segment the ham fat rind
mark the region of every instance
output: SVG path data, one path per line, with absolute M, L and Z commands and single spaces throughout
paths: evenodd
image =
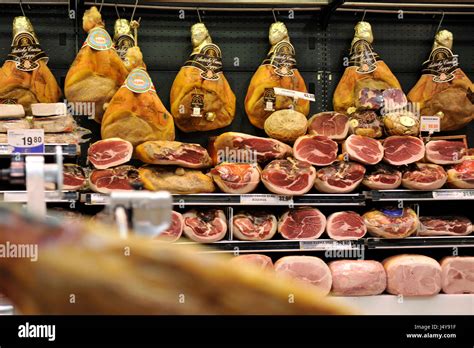
M 225 235 L 227 231 L 227 224 L 224 212 L 221 210 L 211 209 L 211 210 L 200 212 L 193 210 L 189 211 L 183 215 L 184 221 L 184 226 L 183 230 L 186 236 L 195 242 L 204 243 L 209 243 L 221 240 Z
M 441 266 L 437 261 L 429 257 L 422 255 L 403 254 L 390 257 L 384 260 L 383 264 L 387 274 L 387 292 L 394 295 L 413 296 L 429 296 L 439 294 L 441 287 Z

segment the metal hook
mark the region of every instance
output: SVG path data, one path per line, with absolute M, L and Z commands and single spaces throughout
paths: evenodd
M 104 3 L 104 0 L 102 0 L 101 4 L 99 8 L 99 12 L 100 14 Z
M 19 3 L 21 11 L 23 16 L 26 17 L 25 14 L 22 4 L 22 0 L 19 0 Z
M 196 8 L 197 13 L 199 22 L 202 23 L 202 20 L 200 14 L 199 8 Z
M 115 7 L 116 13 L 118 17 L 119 20 L 121 18 L 118 10 L 117 3 L 115 3 Z
M 442 16 L 439 23 L 436 31 L 435 34 L 438 33 L 441 27 L 442 23 L 444 19 L 445 14 L 443 10 L 442 12 Z
M 274 8 L 273 10 L 272 8 L 272 12 L 274 19 L 275 24 L 277 22 L 277 18 L 275 12 Z
M 136 10 L 138 5 L 138 0 L 136 0 L 135 5 L 133 9 L 133 10 L 132 14 L 131 19 L 130 21 L 134 21 L 133 20 L 135 13 Z
M 361 21 L 362 23 L 364 21 L 366 14 L 367 10 L 365 8 L 363 14 Z

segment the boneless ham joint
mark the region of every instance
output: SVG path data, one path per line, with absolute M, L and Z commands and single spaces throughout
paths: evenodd
M 131 159 L 133 152 L 133 147 L 131 143 L 125 140 L 118 138 L 107 139 L 98 141 L 90 145 L 88 151 L 88 161 L 97 169 L 105 169 L 127 163 Z
M 435 295 L 439 293 L 441 289 L 441 266 L 437 261 L 429 257 L 422 255 L 403 254 L 390 257 L 384 260 L 383 263 L 387 276 L 387 292 L 394 295 L 413 296 L 426 296 Z
M 213 168 L 210 173 L 214 181 L 222 192 L 234 194 L 245 194 L 251 192 L 256 189 L 260 181 L 261 170 L 259 166 L 248 163 L 221 163 Z
M 319 238 L 324 231 L 326 226 L 326 218 L 318 209 L 310 207 L 298 207 L 300 208 L 290 209 L 281 216 L 278 222 L 278 231 L 283 238 L 292 240 L 293 239 L 314 239 Z
M 171 223 L 170 227 L 155 238 L 156 239 L 162 241 L 170 242 L 174 242 L 180 238 L 182 234 L 184 226 L 184 220 L 183 215 L 179 213 L 173 210 L 171 218 Z
M 240 255 L 235 257 L 231 259 L 231 263 L 236 265 L 240 268 L 242 266 L 251 266 L 258 269 L 262 270 L 271 271 L 273 270 L 273 263 L 271 258 L 265 255 L 261 254 L 246 254 L 244 255 Z
M 288 256 L 281 258 L 275 263 L 274 268 L 276 273 L 308 284 L 318 289 L 322 294 L 326 295 L 330 292 L 332 284 L 332 279 L 330 269 L 320 258 L 311 256 Z
M 227 223 L 225 215 L 222 210 L 215 209 L 211 209 L 206 211 L 200 211 L 192 210 L 184 214 L 183 213 L 184 225 L 183 230 L 186 236 L 195 242 L 204 243 L 212 243 L 221 240 L 226 235 L 227 229 Z
M 331 164 L 337 160 L 338 145 L 336 142 L 325 136 L 313 135 L 305 135 L 298 138 L 294 143 L 293 150 L 294 157 L 299 160 L 308 162 L 313 165 L 318 166 L 326 166 Z
M 338 260 L 329 263 L 329 267 L 332 277 L 332 287 L 331 294 L 338 296 L 361 296 L 378 295 L 384 292 L 386 288 L 387 280 L 385 269 L 380 262 L 368 260 Z
M 378 210 L 375 209 L 365 213 L 363 216 L 364 221 L 368 231 L 373 237 L 390 238 L 396 239 L 408 237 L 416 232 L 419 225 L 419 220 L 415 211 L 410 208 L 396 209 L 398 208 L 387 208 Z
M 361 238 L 365 236 L 367 229 L 363 219 L 360 215 L 355 212 L 351 211 L 343 211 L 341 212 L 337 212 L 330 215 L 327 220 L 326 231 L 330 238 L 336 240 L 356 240 Z
M 277 228 L 277 218 L 272 214 L 261 212 L 239 212 L 233 216 L 232 222 L 233 228 L 233 234 L 237 239 L 247 241 L 252 241 L 267 240 L 272 238 L 276 232 Z
M 441 260 L 441 274 L 442 284 L 441 284 L 443 292 L 447 294 L 461 294 L 465 293 L 470 294 L 474 294 L 474 257 L 466 256 L 458 256 L 454 257 L 446 257 Z
M 262 181 L 267 189 L 275 194 L 288 195 L 301 195 L 307 193 L 312 187 L 315 179 L 316 173 L 315 169 L 307 162 L 291 158 L 283 160 L 274 160 L 267 165 L 262 172 Z

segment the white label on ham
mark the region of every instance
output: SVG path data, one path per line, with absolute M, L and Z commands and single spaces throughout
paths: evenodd
M 269 194 L 242 194 L 240 200 L 240 204 L 265 205 L 288 205 L 293 203 L 292 196 L 275 195 Z
M 421 116 L 421 132 L 430 132 L 428 133 L 440 132 L 440 117 L 436 116 Z
M 90 195 L 90 203 L 93 204 L 101 205 L 102 204 L 108 204 L 110 199 L 108 198 L 111 198 L 107 195 L 96 193 L 94 193 Z
M 278 95 L 290 97 L 294 99 L 300 99 L 312 101 L 314 102 L 315 100 L 315 95 L 313 94 L 301 92 L 300 91 L 290 90 L 282 88 L 274 87 L 275 94 Z
M 433 191 L 433 198 L 436 199 L 443 200 L 450 199 L 448 200 L 455 199 L 474 199 L 474 190 L 466 190 L 462 191 Z
M 322 240 L 315 240 L 311 241 L 299 241 L 300 250 L 351 250 L 357 247 L 353 245 L 351 241 L 342 241 Z

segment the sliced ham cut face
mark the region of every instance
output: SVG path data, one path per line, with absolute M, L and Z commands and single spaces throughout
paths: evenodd
M 241 212 L 233 215 L 233 234 L 237 239 L 247 241 L 254 241 L 267 240 L 272 238 L 276 232 L 277 228 L 277 220 L 274 215 L 264 212 Z
M 184 225 L 184 220 L 183 216 L 179 212 L 173 211 L 172 214 L 171 219 L 171 223 L 170 227 L 155 238 L 156 239 L 162 241 L 170 242 L 174 242 L 180 238 L 182 234 Z
M 85 174 L 83 168 L 75 164 L 64 164 L 63 169 L 63 190 L 79 190 L 85 186 L 86 180 Z
M 364 177 L 366 169 L 360 164 L 352 162 L 339 161 L 327 167 L 318 170 L 316 177 L 315 184 L 316 189 L 320 192 L 327 193 L 348 193 L 354 191 L 362 181 Z
M 285 158 L 292 155 L 292 148 L 288 145 L 275 139 L 259 137 L 242 133 L 232 132 L 228 132 L 220 135 L 216 138 L 213 144 L 213 154 L 215 158 L 215 163 L 228 162 L 253 162 L 255 157 L 258 162 L 265 162 L 277 159 Z
M 298 138 L 295 142 L 293 148 L 294 157 L 299 160 L 308 162 L 317 166 L 325 166 L 333 163 L 337 159 L 338 145 L 336 142 L 325 136 L 311 135 L 306 135 Z
M 424 216 L 419 218 L 420 220 L 420 228 L 418 232 L 418 236 L 460 236 L 469 235 L 473 230 L 473 226 L 471 222 L 468 218 L 464 217 L 456 216 L 443 216 L 439 217 L 429 216 Z
M 200 211 L 192 210 L 183 214 L 184 224 L 183 230 L 186 236 L 195 242 L 204 243 L 212 243 L 221 240 L 225 235 L 227 231 L 227 224 L 225 215 L 222 210 L 215 209 L 211 209 L 206 211 Z
M 448 177 L 448 183 L 449 187 L 461 189 L 474 189 L 474 158 L 465 158 L 462 163 L 455 165 L 447 171 Z
M 313 115 L 308 121 L 308 133 L 312 135 L 321 135 L 326 136 L 331 139 L 337 140 L 341 140 L 346 138 L 349 130 L 349 118 L 344 114 L 336 112 L 324 112 Z
M 416 255 L 404 254 L 390 257 L 384 260 L 383 263 L 387 276 L 387 292 L 394 295 L 413 296 L 429 296 L 439 294 L 441 287 L 441 266 L 437 261 L 429 257 L 422 255 Z
M 88 160 L 93 164 L 96 169 L 106 169 L 126 163 L 130 160 L 133 153 L 133 147 L 131 143 L 125 140 L 118 138 L 111 138 L 109 139 L 101 140 L 94 143 L 88 148 Z
M 357 240 L 365 236 L 367 229 L 364 222 L 363 218 L 357 213 L 352 211 L 343 211 L 341 212 L 337 212 L 332 214 L 328 217 L 327 222 L 326 230 L 330 238 L 336 240 L 340 241 L 345 240 Z
M 262 181 L 268 190 L 276 194 L 287 195 L 301 195 L 307 193 L 312 188 L 316 174 L 314 167 L 313 168 L 309 162 L 301 161 L 291 158 L 283 160 L 274 160 L 267 165 L 262 172 Z
M 125 191 L 134 190 L 133 184 L 137 184 L 140 183 L 139 175 L 138 171 L 135 167 L 127 165 L 101 170 L 93 170 L 89 177 L 89 185 L 93 191 L 106 194 L 115 191 Z
M 327 295 L 331 289 L 332 283 L 332 277 L 328 266 L 318 257 L 306 256 L 288 256 L 281 258 L 275 263 L 274 268 L 277 273 L 290 278 L 306 283 L 315 287 L 323 294 Z
M 424 142 L 420 139 L 412 136 L 390 136 L 384 140 L 383 144 L 384 150 L 384 161 L 392 165 L 398 166 L 405 165 L 420 161 L 424 158 L 425 152 Z
M 260 167 L 254 164 L 242 163 L 221 163 L 212 169 L 210 172 L 214 181 L 221 190 L 226 193 L 239 194 L 245 194 L 254 191 L 260 182 L 260 174 L 261 172 Z
M 461 141 L 435 140 L 433 140 L 428 142 L 425 146 L 426 154 L 426 158 L 429 162 L 441 165 L 462 163 L 463 157 L 466 155 L 467 151 L 466 145 Z
M 401 184 L 402 180 L 402 173 L 398 170 L 391 166 L 381 163 L 370 169 L 369 173 L 365 175 L 362 184 L 368 188 L 372 190 L 390 190 L 398 188 Z
M 382 93 L 383 99 L 383 109 L 384 113 L 393 111 L 398 110 L 405 107 L 408 103 L 407 97 L 401 89 L 394 88 L 385 89 Z
M 241 267 L 250 266 L 256 267 L 261 270 L 269 271 L 273 271 L 273 263 L 271 258 L 265 255 L 261 254 L 248 254 L 244 255 L 240 255 L 235 257 L 231 259 L 231 263 L 235 264 Z
M 415 233 L 419 225 L 419 220 L 415 211 L 410 208 L 396 209 L 398 208 L 386 208 L 379 210 L 372 210 L 364 214 L 363 217 L 368 233 L 375 237 L 398 239 L 407 237 Z
M 384 150 L 382 144 L 378 141 L 372 138 L 364 136 L 358 135 L 350 135 L 343 144 L 343 152 L 347 153 L 350 159 L 367 165 L 374 165 L 380 162 L 383 158 Z
M 340 260 L 330 262 L 329 265 L 332 277 L 332 287 L 331 294 L 337 296 L 363 296 L 378 295 L 384 292 L 386 288 L 386 275 L 384 267 L 380 262 L 369 260 Z
M 468 256 L 456 256 L 454 257 L 446 257 L 441 260 L 441 280 L 443 292 L 447 294 L 474 294 L 474 257 Z
M 444 169 L 440 165 L 424 163 L 417 163 L 414 165 L 409 167 L 409 169 L 404 172 L 402 179 L 402 186 L 408 189 L 417 190 L 431 190 L 440 189 L 446 182 L 447 178 L 447 174 Z
M 281 216 L 278 223 L 278 231 L 282 236 L 283 238 L 291 240 L 298 239 L 306 240 L 319 238 L 324 231 L 326 226 L 326 218 L 318 209 L 310 207 L 302 207 L 300 208 L 290 209 Z

